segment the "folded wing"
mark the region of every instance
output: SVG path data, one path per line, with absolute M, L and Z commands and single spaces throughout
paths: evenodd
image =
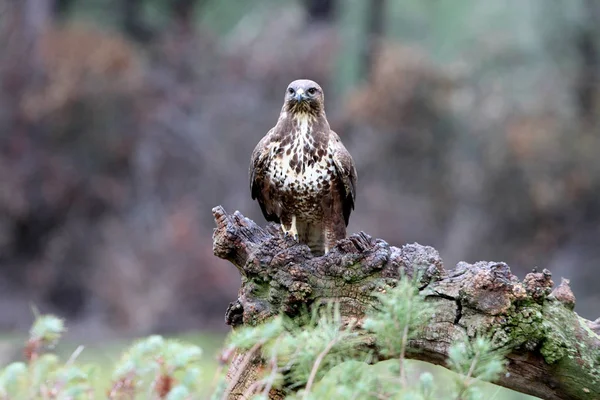
M 346 226 L 348 225 L 350 214 L 354 208 L 355 202 L 356 190 L 357 174 L 354 162 L 350 154 L 345 147 L 336 133 L 331 131 L 330 145 L 333 146 L 333 154 L 335 167 L 335 171 L 342 184 L 343 189 L 341 194 L 343 214 Z
M 249 173 L 250 187 L 252 199 L 256 199 L 266 220 L 270 222 L 280 223 L 279 215 L 280 211 L 278 206 L 271 197 L 272 192 L 267 174 L 267 170 L 271 156 L 270 151 L 271 137 L 272 129 L 266 136 L 262 138 L 255 148 L 252 154 L 249 169 Z

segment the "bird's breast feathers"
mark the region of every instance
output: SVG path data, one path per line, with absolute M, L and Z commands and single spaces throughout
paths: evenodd
M 335 168 L 333 160 L 333 154 L 326 142 L 318 141 L 313 134 L 311 121 L 309 116 L 300 116 L 294 120 L 294 126 L 287 139 L 273 143 L 271 150 L 271 158 L 272 162 L 269 169 L 268 177 L 275 186 L 282 192 L 291 192 L 299 196 L 312 194 L 316 196 L 328 189 L 328 183 L 333 175 Z

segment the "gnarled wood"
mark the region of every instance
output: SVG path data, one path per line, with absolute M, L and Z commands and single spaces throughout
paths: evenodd
M 465 333 L 472 337 L 479 333 L 491 334 L 495 345 L 509 350 L 507 372 L 497 383 L 513 390 L 547 399 L 600 399 L 600 336 L 596 333 L 597 323 L 585 320 L 572 311 L 575 300 L 566 280 L 553 290 L 551 275 L 547 270 L 529 273 L 523 281 L 518 280 L 504 262 L 459 263 L 453 270 L 445 271 L 439 253 L 432 247 L 410 244 L 399 248 L 361 232 L 339 242 L 326 256 L 314 257 L 307 247 L 283 236 L 276 224 L 263 228 L 236 212 L 230 216 L 221 206 L 212 210 L 217 224 L 213 237 L 214 254 L 235 264 L 242 276 L 242 283 L 237 300 L 231 304 L 226 313 L 226 322 L 233 326 L 244 324 L 254 325 L 282 312 L 294 317 L 302 306 L 334 299 L 339 302 L 342 314 L 346 317 L 360 320 L 368 309 L 376 304 L 374 293 L 384 290 L 400 278 L 400 271 L 410 278 L 418 271 L 420 278 L 420 289 L 435 306 L 435 316 L 424 332 L 410 343 L 408 357 L 445 366 L 450 344 Z M 244 355 L 237 355 L 228 376 L 243 376 L 234 386 L 230 398 L 242 398 L 242 393 L 251 385 L 262 365 L 257 358 L 243 366 L 249 371 L 238 371 Z

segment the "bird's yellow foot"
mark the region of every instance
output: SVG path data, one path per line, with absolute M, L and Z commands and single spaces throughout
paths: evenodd
M 298 241 L 298 236 L 297 234 L 295 235 L 289 232 L 283 232 L 283 236 L 287 238 L 290 237 L 294 238 L 294 240 Z
M 298 233 L 296 223 L 296 217 L 294 216 L 292 216 L 292 220 L 290 229 L 290 233 L 294 238 L 297 242 L 298 240 Z
M 287 230 L 283 229 L 284 237 L 289 238 L 287 237 L 291 237 L 294 238 L 297 242 L 298 240 L 298 234 L 296 233 L 292 233 L 292 231 L 291 230 Z
M 285 229 L 287 228 L 282 223 L 281 226 L 285 237 L 292 236 L 297 242 L 299 238 L 296 225 L 296 218 L 294 215 L 292 218 L 291 224 L 289 229 Z
M 296 240 L 297 242 L 298 238 L 298 233 L 291 229 L 289 230 L 284 232 L 286 237 L 290 236 Z

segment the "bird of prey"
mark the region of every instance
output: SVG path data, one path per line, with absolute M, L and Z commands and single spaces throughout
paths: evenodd
M 324 109 L 324 97 L 322 88 L 312 80 L 295 80 L 287 87 L 283 106 L 276 125 L 261 139 L 252 153 L 249 172 L 252 199 L 257 199 L 266 220 L 280 223 L 284 233 L 309 246 L 313 254 L 320 255 L 327 253 L 337 241 L 346 237 L 346 229 L 351 212 L 354 208 L 357 175 L 353 159 L 335 132 L 331 130 Z

